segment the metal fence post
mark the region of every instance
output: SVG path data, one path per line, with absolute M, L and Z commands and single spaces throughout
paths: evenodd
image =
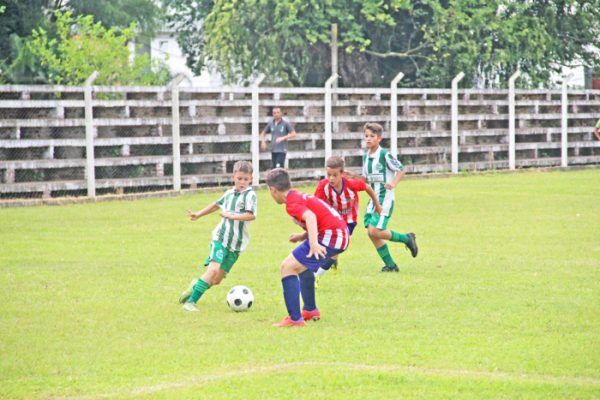
M 94 71 L 86 80 L 84 84 L 84 96 L 85 118 L 86 155 L 86 165 L 85 172 L 87 184 L 87 193 L 88 197 L 96 197 L 95 180 L 95 166 L 94 143 L 93 107 L 92 106 L 92 85 L 98 75 L 98 71 Z
M 452 80 L 451 103 L 451 163 L 452 173 L 458 173 L 458 83 L 463 79 L 465 74 L 461 72 Z
M 515 170 L 516 166 L 516 155 L 515 126 L 515 81 L 520 75 L 522 71 L 518 70 L 509 78 L 508 87 L 509 85 L 509 149 L 508 153 L 509 159 L 509 170 Z
M 179 104 L 179 85 L 185 77 L 184 75 L 179 75 L 170 82 L 172 111 L 172 142 L 173 164 L 173 189 L 177 191 L 181 191 L 181 167 L 180 144 L 180 127 Z
M 332 153 L 332 86 L 334 82 L 338 77 L 338 74 L 332 74 L 328 79 L 325 84 L 325 111 L 325 133 L 324 137 L 325 145 L 325 163 Z
M 568 100 L 567 85 L 573 74 L 563 76 L 561 96 L 561 167 L 568 167 Z
M 251 103 L 252 125 L 251 148 L 253 175 L 253 185 L 255 186 L 259 184 L 260 174 L 260 167 L 259 124 L 259 95 L 258 90 L 259 86 L 265 78 L 265 74 L 261 73 L 254 82 L 252 86 L 252 99 Z
M 398 85 L 399 81 L 403 78 L 404 74 L 401 72 L 399 72 L 392 81 L 390 85 L 391 93 L 391 105 L 390 114 L 391 118 L 390 141 L 391 154 L 396 158 L 398 153 L 397 148 L 397 124 L 398 120 L 397 107 L 398 107 L 397 100 L 397 93 Z

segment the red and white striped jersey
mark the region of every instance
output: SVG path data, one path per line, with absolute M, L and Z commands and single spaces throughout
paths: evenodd
M 319 183 L 315 191 L 315 196 L 325 201 L 338 211 L 338 212 L 346 222 L 348 224 L 357 222 L 359 203 L 359 199 L 358 192 L 367 190 L 367 187 L 365 181 L 342 178 L 342 187 L 340 192 L 336 191 L 334 187 L 330 183 L 328 179 L 322 179 Z
M 342 218 L 337 211 L 330 206 L 324 201 L 312 195 L 307 194 L 291 190 L 288 194 L 286 200 L 286 211 L 293 218 L 296 223 L 306 230 L 306 226 L 305 222 L 302 218 L 305 212 L 309 210 L 315 214 L 317 221 L 318 235 L 318 239 L 321 244 L 335 249 L 344 250 L 348 247 L 350 237 L 346 222 Z

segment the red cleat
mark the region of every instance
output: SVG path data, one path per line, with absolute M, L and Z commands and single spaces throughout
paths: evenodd
M 301 327 L 305 326 L 305 323 L 303 319 L 301 319 L 297 321 L 293 321 L 289 315 L 288 315 L 281 321 L 277 323 L 273 324 L 273 326 L 278 327 L 293 327 L 291 326 Z
M 318 309 L 311 310 L 311 311 L 303 309 L 301 314 L 304 320 L 307 321 L 311 320 L 316 321 L 320 319 L 320 313 Z

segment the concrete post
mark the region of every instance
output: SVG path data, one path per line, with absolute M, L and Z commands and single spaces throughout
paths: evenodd
M 172 142 L 173 164 L 173 189 L 177 191 L 181 191 L 181 168 L 180 145 L 180 126 L 179 103 L 179 85 L 185 77 L 184 75 L 178 75 L 171 81 L 169 85 L 171 89 L 172 119 Z
M 252 99 L 251 103 L 252 125 L 251 150 L 252 156 L 253 178 L 253 185 L 258 185 L 260 177 L 260 162 L 259 123 L 259 95 L 258 90 L 259 86 L 265 78 L 265 74 L 260 74 L 254 82 L 252 86 Z
M 325 83 L 325 111 L 325 133 L 324 137 L 325 145 L 325 162 L 332 154 L 332 88 L 333 84 L 339 75 L 334 73 Z
M 398 107 L 397 100 L 397 93 L 398 85 L 399 81 L 403 78 L 404 74 L 401 72 L 399 72 L 392 81 L 390 85 L 391 92 L 391 96 L 390 98 L 391 102 L 390 117 L 391 115 L 390 138 L 390 149 L 393 156 L 397 157 L 398 153 L 397 148 L 397 141 L 398 137 L 397 132 L 397 124 L 398 118 L 397 111 Z
M 516 155 L 515 126 L 515 81 L 520 75 L 522 71 L 518 70 L 509 78 L 508 87 L 509 85 L 509 149 L 508 153 L 509 157 L 509 170 L 515 170 L 516 166 Z
M 452 173 L 458 173 L 458 84 L 464 77 L 464 73 L 460 72 L 452 81 L 451 102 L 451 163 Z
M 85 171 L 87 186 L 87 193 L 88 197 L 96 197 L 95 182 L 95 168 L 94 145 L 94 131 L 93 118 L 92 95 L 92 85 L 98 75 L 98 71 L 94 71 L 86 80 L 84 84 L 84 96 L 85 118 L 86 150 L 86 166 Z

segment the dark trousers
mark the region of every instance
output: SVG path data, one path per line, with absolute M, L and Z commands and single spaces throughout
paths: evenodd
M 272 155 L 272 169 L 279 167 L 283 168 L 285 167 L 285 163 L 286 153 L 284 152 L 273 152 Z

